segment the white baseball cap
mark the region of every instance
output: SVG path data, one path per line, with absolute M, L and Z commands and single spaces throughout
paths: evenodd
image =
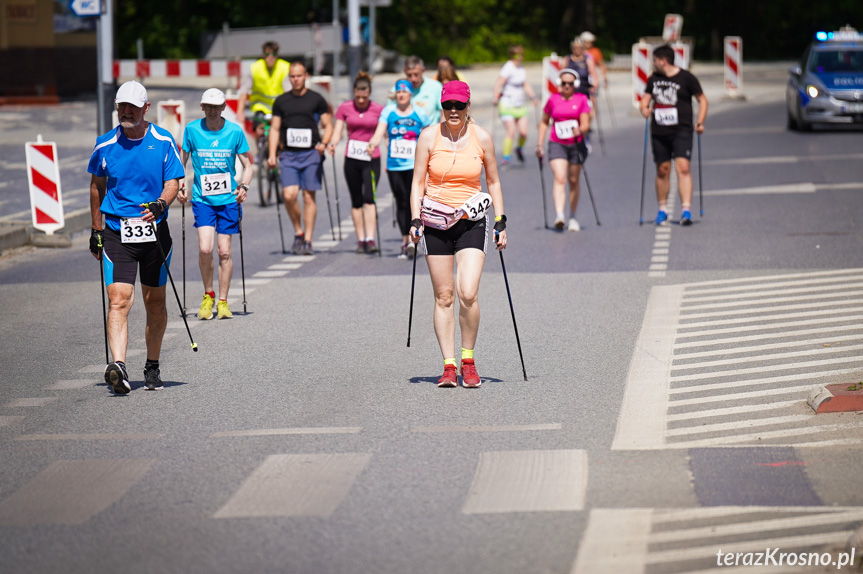
M 115 99 L 115 103 L 129 103 L 139 108 L 143 108 L 148 101 L 148 96 L 146 88 L 137 81 L 129 81 L 122 84 L 118 90 Z
M 593 42 L 597 39 L 596 38 L 591 32 L 587 31 L 584 31 L 580 36 L 581 39 L 586 42 Z
M 226 103 L 226 98 L 224 93 L 220 90 L 216 88 L 212 88 L 205 91 L 202 96 L 201 100 L 201 104 L 222 105 Z

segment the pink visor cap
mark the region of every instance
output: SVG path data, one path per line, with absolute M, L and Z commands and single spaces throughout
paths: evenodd
M 468 102 L 470 99 L 470 90 L 468 84 L 462 81 L 451 81 L 446 83 L 443 87 L 441 98 L 441 102 L 449 101 Z

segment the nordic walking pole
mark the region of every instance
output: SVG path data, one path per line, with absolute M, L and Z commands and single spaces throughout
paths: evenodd
M 699 186 L 699 205 L 700 217 L 703 217 L 704 213 L 703 206 L 703 190 L 702 175 L 701 152 L 701 134 L 697 133 L 698 157 Z
M 340 212 L 338 186 L 338 180 L 336 166 L 335 155 L 332 156 L 333 162 L 333 173 L 334 183 L 335 199 L 337 211 L 337 216 L 338 236 L 340 242 L 342 238 Z
M 600 118 L 600 112 L 598 103 L 597 101 L 596 110 L 596 121 L 601 150 L 603 156 L 606 156 L 606 149 L 604 141 L 604 133 L 602 129 Z
M 322 169 L 321 173 L 324 187 L 327 204 L 329 219 L 333 241 L 336 241 L 335 228 L 333 222 L 330 202 L 329 197 L 325 171 Z M 322 155 L 322 163 L 325 159 Z
M 584 176 L 588 192 L 589 197 L 591 202 L 595 217 L 597 225 L 600 226 L 601 224 L 599 219 L 597 210 L 595 202 L 589 181 L 588 174 L 586 168 L 586 156 L 581 159 L 582 171 Z M 581 153 L 579 151 L 579 156 L 581 157 Z
M 410 346 L 410 337 L 412 322 L 412 316 L 414 297 L 415 284 L 416 268 L 416 262 L 418 257 L 415 255 L 413 258 L 413 267 L 411 285 L 410 305 L 409 312 L 409 321 L 407 343 L 408 349 Z M 419 236 L 419 230 L 417 230 L 416 235 Z
M 150 224 L 154 234 L 156 244 L 164 265 L 178 304 L 181 307 L 180 299 L 168 265 L 166 257 L 159 240 L 156 223 L 153 220 Z M 197 343 L 195 343 L 190 330 L 185 313 L 183 313 L 183 320 L 191 342 L 191 346 L 194 352 L 198 351 Z M 146 207 L 147 203 L 140 206 Z
M 641 194 L 640 209 L 639 226 L 644 224 L 643 215 L 645 192 L 644 188 L 645 184 L 648 136 L 650 118 L 646 118 L 645 121 L 644 144 L 643 153 L 643 164 L 641 184 Z
M 239 207 L 239 236 L 241 256 L 241 276 L 242 280 L 243 300 L 244 314 L 247 314 L 246 287 L 245 289 L 244 261 L 243 246 L 242 223 L 242 204 Z
M 379 220 L 377 207 L 376 190 L 376 176 L 375 172 L 371 169 L 371 181 L 372 185 L 373 197 L 375 209 L 376 236 L 378 247 L 378 256 L 382 258 L 382 241 L 380 236 L 379 227 Z
M 607 86 L 605 90 L 606 100 L 609 110 L 609 114 L 611 118 L 613 128 L 616 127 L 616 122 L 611 98 L 610 97 L 609 88 L 608 90 Z
M 547 229 L 549 228 L 547 220 L 546 190 L 545 185 L 543 171 L 543 160 L 542 156 L 538 156 L 539 169 L 541 184 L 542 201 L 543 205 L 543 210 L 544 228 Z M 535 110 L 537 118 L 537 126 L 539 126 L 538 110 L 535 106 Z
M 278 198 L 279 190 L 276 190 L 277 196 L 274 202 L 275 207 L 276 207 L 279 225 L 281 244 L 281 249 L 282 255 L 286 253 L 284 240 L 284 236 L 282 223 L 280 201 L 279 203 Z M 268 190 L 269 188 L 269 176 L 268 174 Z M 268 169 L 271 169 L 268 165 Z
M 523 372 L 524 381 L 528 381 L 524 364 L 523 356 L 519 338 L 512 300 L 503 255 L 503 250 L 498 250 L 499 254 L 508 297 L 510 307 L 512 316 L 515 334 Z M 497 240 L 499 233 L 495 230 L 495 243 Z
M 181 208 L 182 216 L 182 256 L 183 278 L 183 299 L 182 312 L 185 317 L 187 311 L 186 304 L 186 260 L 185 237 L 185 203 L 183 203 Z
M 107 326 L 107 319 L 105 295 L 104 262 L 103 258 L 104 256 L 104 251 L 101 234 L 99 240 L 99 248 L 100 252 L 99 257 L 101 285 L 100 284 L 100 289 L 102 296 L 103 324 L 105 347 L 106 364 L 110 362 L 109 357 Z

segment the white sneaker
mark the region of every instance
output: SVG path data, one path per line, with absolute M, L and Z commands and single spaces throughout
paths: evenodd
M 558 213 L 556 217 L 554 224 L 554 228 L 560 231 L 564 229 L 565 225 L 565 219 L 563 215 L 563 214 Z
M 580 231 L 580 226 L 576 219 L 574 218 L 569 218 L 568 230 L 572 232 L 576 232 Z

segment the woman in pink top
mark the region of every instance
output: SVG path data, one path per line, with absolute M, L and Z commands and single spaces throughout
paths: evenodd
M 444 85 L 441 96 L 442 122 L 423 129 L 417 143 L 411 194 L 411 220 L 410 237 L 414 243 L 425 237 L 426 255 L 434 292 L 435 304 L 433 319 L 435 332 L 444 360 L 444 374 L 437 382 L 440 387 L 458 387 L 458 373 L 455 356 L 454 300 L 457 293 L 459 302 L 459 323 L 462 340 L 461 371 L 464 386 L 470 388 L 480 387 L 481 383 L 474 361 L 474 350 L 480 318 L 478 291 L 487 244 L 488 212 L 493 207 L 495 214 L 495 240 L 498 250 L 506 247 L 506 221 L 493 141 L 486 130 L 474 124 L 470 117 L 470 89 L 464 81 L 451 81 Z M 481 175 L 484 167 L 488 194 L 481 190 Z M 457 270 L 453 276 L 453 263 Z
M 560 71 L 560 92 L 551 95 L 544 108 L 542 119 L 539 125 L 536 155 L 542 159 L 544 153 L 542 147 L 551 120 L 552 126 L 548 150 L 549 164 L 554 175 L 553 193 L 556 215 L 554 226 L 558 230 L 563 230 L 565 225 L 565 193 L 568 178 L 570 186 L 570 208 L 569 231 L 580 231 L 580 226 L 575 217 L 579 197 L 581 167 L 587 157 L 588 153 L 583 134 L 588 132 L 590 121 L 590 104 L 587 95 L 575 91 L 578 86 L 579 76 L 574 70 L 566 68 Z
M 351 213 L 358 241 L 356 253 L 374 253 L 379 250 L 375 240 L 376 218 L 376 210 L 374 190 L 380 177 L 380 151 L 376 146 L 370 156 L 368 147 L 377 126 L 383 107 L 379 104 L 370 100 L 371 86 L 371 78 L 366 72 L 360 72 L 355 78 L 353 86 L 353 99 L 341 104 L 334 115 L 336 119 L 333 138 L 328 146 L 329 153 L 334 156 L 336 146 L 341 138 L 343 127 L 347 126 L 348 141 L 345 152 L 344 175 L 347 182 L 351 198 L 352 209 Z

